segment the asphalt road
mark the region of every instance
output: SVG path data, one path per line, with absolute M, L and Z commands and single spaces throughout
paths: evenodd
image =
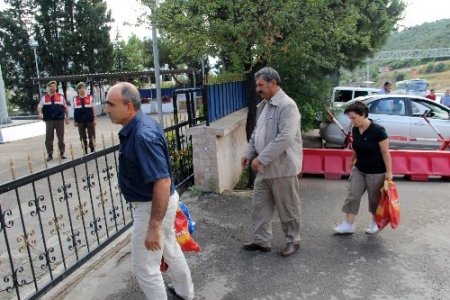
M 200 253 L 188 253 L 187 257 L 193 276 L 196 292 L 196 299 L 337 299 L 450 299 L 450 183 L 441 181 L 415 182 L 398 179 L 397 183 L 401 200 L 401 225 L 395 230 L 388 228 L 373 236 L 365 235 L 364 230 L 369 220 L 366 197 L 362 203 L 356 233 L 350 236 L 334 236 L 332 227 L 342 219 L 340 211 L 345 194 L 346 180 L 328 180 L 310 177 L 300 179 L 303 210 L 302 245 L 297 255 L 284 258 L 277 253 L 284 244 L 278 216 L 274 217 L 274 236 L 272 252 L 266 253 L 255 253 L 242 250 L 241 245 L 250 239 L 251 191 L 234 192 L 223 195 L 205 194 L 198 199 L 190 197 L 185 200 L 197 224 L 197 230 L 194 237 L 203 249 Z M 57 298 L 53 295 L 47 299 L 145 299 L 130 269 L 129 245 L 123 247 L 112 257 L 105 258 L 102 267 L 95 266 L 93 271 L 83 276 L 74 287 L 65 287 L 64 297 Z

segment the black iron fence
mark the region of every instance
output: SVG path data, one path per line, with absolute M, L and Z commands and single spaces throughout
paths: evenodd
M 25 298 L 36 299 L 58 283 L 110 243 L 132 225 L 133 216 L 132 211 L 120 193 L 117 180 L 118 166 L 118 145 L 81 157 L 52 168 L 0 185 L 0 299 L 21 299 Z M 174 122 L 165 128 L 172 162 L 175 182 L 178 189 L 182 189 L 190 184 L 193 179 L 192 148 L 191 140 L 186 133 L 187 128 L 203 123 L 207 118 L 205 112 L 191 103 L 195 98 L 196 88 L 176 91 L 176 95 L 182 93 L 186 95 L 188 110 L 186 117 L 178 113 L 175 100 Z M 205 102 L 201 106 L 206 107 Z
M 0 189 L 0 232 L 3 237 L 0 243 L 0 265 L 2 276 L 0 283 L 0 299 L 19 298 L 27 297 L 36 298 L 56 284 L 117 237 L 132 224 L 132 213 L 129 206 L 121 196 L 117 182 L 117 157 L 118 145 L 89 155 L 2 185 Z

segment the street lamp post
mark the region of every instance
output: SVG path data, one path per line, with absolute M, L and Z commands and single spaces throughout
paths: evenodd
M 38 85 L 38 89 L 39 101 L 41 98 L 41 94 L 39 78 L 40 78 L 38 65 L 37 52 L 36 50 L 38 46 L 38 42 L 34 40 L 30 40 L 29 44 L 32 49 L 33 47 L 34 53 L 35 61 L 37 76 L 38 80 L 37 85 Z

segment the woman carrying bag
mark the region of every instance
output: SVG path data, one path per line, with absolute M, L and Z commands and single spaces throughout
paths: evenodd
M 389 139 L 385 129 L 368 118 L 369 111 L 367 106 L 362 101 L 356 101 L 348 106 L 344 112 L 349 118 L 353 127 L 352 132 L 353 140 L 352 145 L 353 151 L 351 163 L 351 170 L 349 179 L 348 192 L 342 210 L 345 215 L 344 221 L 333 230 L 338 234 L 351 234 L 355 232 L 355 218 L 358 213 L 362 195 L 367 190 L 369 205 L 369 210 L 372 215 L 372 219 L 369 224 L 366 230 L 366 234 L 375 234 L 379 229 L 373 218 L 375 214 L 381 194 L 380 190 L 383 186 L 385 180 L 392 180 L 392 176 L 391 157 L 389 151 Z

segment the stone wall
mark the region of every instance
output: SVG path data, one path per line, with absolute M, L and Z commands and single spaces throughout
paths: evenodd
M 192 135 L 193 157 L 195 185 L 200 191 L 221 193 L 227 190 L 232 190 L 239 180 L 242 170 L 241 165 L 241 158 L 247 144 L 246 135 L 246 129 L 247 109 L 245 108 L 227 116 L 207 126 L 199 126 L 188 129 L 188 135 Z

